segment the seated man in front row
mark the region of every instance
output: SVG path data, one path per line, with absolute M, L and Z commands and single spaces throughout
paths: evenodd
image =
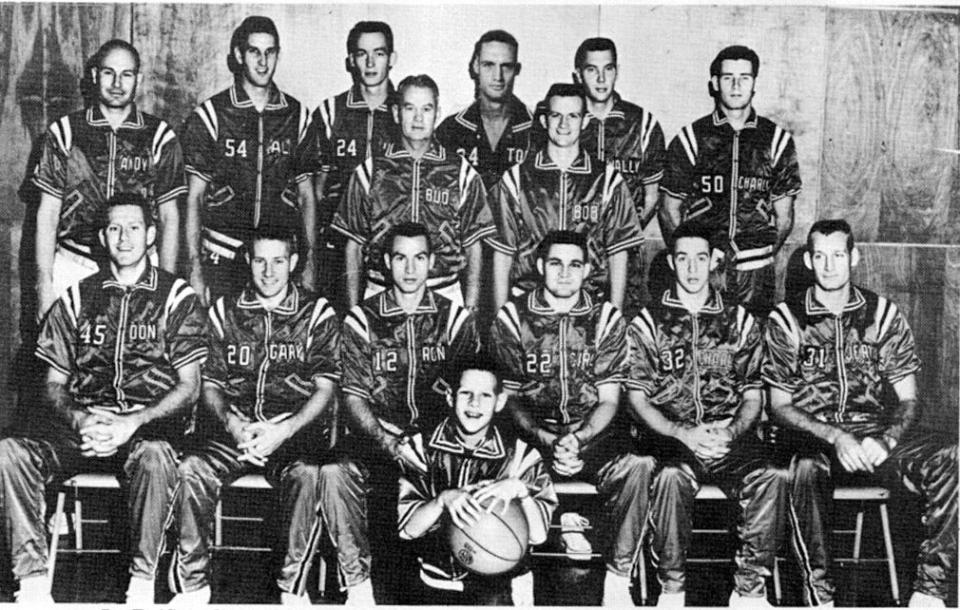
M 673 234 L 668 263 L 675 275 L 674 287 L 660 295 L 633 320 L 628 330 L 631 347 L 631 374 L 627 384 L 633 409 L 649 430 L 643 433 L 643 446 L 657 461 L 650 497 L 651 553 L 654 558 L 661 587 L 659 606 L 683 607 L 687 553 L 690 546 L 695 497 L 700 484 L 714 479 L 739 506 L 738 532 L 741 544 L 736 556 L 735 588 L 730 599 L 730 606 L 767 606 L 765 581 L 774 568 L 784 478 L 766 466 L 765 447 L 754 430 L 761 411 L 760 365 L 762 356 L 762 338 L 759 324 L 741 305 L 725 302 L 720 292 L 710 287 L 709 278 L 723 254 L 711 245 L 709 231 L 682 223 Z
M 537 288 L 511 300 L 500 309 L 491 331 L 492 352 L 505 369 L 504 385 L 510 397 L 509 409 L 520 430 L 541 453 L 559 480 L 574 478 L 594 483 L 605 501 L 602 523 L 595 529 L 602 537 L 607 568 L 603 604 L 611 606 L 633 605 L 629 593 L 630 574 L 639 549 L 646 512 L 646 500 L 651 462 L 631 452 L 630 439 L 619 426 L 612 426 L 618 407 L 621 385 L 629 371 L 626 326 L 617 308 L 606 302 L 595 302 L 583 288 L 590 271 L 586 235 L 570 231 L 552 231 L 539 246 L 536 266 L 542 278 Z M 572 513 L 560 516 L 568 553 L 575 558 L 589 555 L 591 549 L 583 544 L 581 517 Z
M 154 577 L 178 486 L 177 447 L 199 393 L 201 365 L 207 354 L 204 317 L 196 295 L 187 282 L 150 265 L 147 253 L 157 237 L 149 204 L 139 195 L 119 194 L 108 200 L 99 239 L 109 255 L 109 265 L 68 289 L 52 307 L 38 339 L 37 356 L 48 364 L 42 396 L 42 411 L 32 415 L 21 435 L 0 440 L 0 505 L 3 511 L 5 548 L 11 549 L 14 575 L 21 580 L 18 602 L 41 607 L 53 603 L 48 565 L 45 492 L 50 484 L 80 471 L 116 471 L 127 494 L 131 553 L 127 604 L 153 605 Z
M 209 567 L 214 512 L 222 486 L 248 472 L 263 472 L 281 496 L 280 541 L 283 559 L 276 578 L 283 604 L 310 604 L 306 593 L 307 575 L 320 539 L 320 529 L 325 529 L 339 552 L 341 585 L 350 590 L 349 602 L 373 605 L 365 538 L 360 549 L 352 532 L 366 527 L 359 497 L 343 495 L 343 488 L 329 477 L 336 467 L 323 465 L 325 436 L 320 421 L 330 407 L 340 375 L 339 352 L 339 320 L 327 301 L 304 292 L 290 280 L 298 261 L 295 237 L 287 231 L 261 227 L 248 243 L 250 282 L 239 295 L 220 297 L 210 308 L 209 360 L 203 372 L 203 403 L 216 419 L 213 429 L 184 458 L 179 468 L 183 487 L 179 513 L 179 543 L 171 563 L 170 588 L 178 594 L 177 604 L 186 607 L 210 602 Z
M 850 275 L 860 259 L 849 224 L 843 220 L 820 220 L 810 230 L 803 262 L 814 272 L 815 284 L 797 297 L 778 305 L 771 313 L 765 329 L 766 352 L 761 374 L 769 386 L 773 419 L 787 430 L 778 436 L 781 464 L 790 474 L 789 514 L 804 584 L 804 601 L 809 605 L 832 605 L 834 596 L 827 536 L 833 485 L 858 473 L 863 477 L 874 473 L 923 495 L 925 538 L 921 544 L 910 606 L 943 606 L 950 589 L 957 582 L 958 474 L 956 431 L 923 432 L 917 429 L 918 407 L 915 376 L 920 367 L 913 334 L 905 317 L 894 303 L 852 283 Z M 881 400 L 885 384 L 891 386 L 898 402 L 887 405 Z
M 438 524 L 445 512 L 459 528 L 474 525 L 481 511 L 503 511 L 511 501 L 518 499 L 529 528 L 529 544 L 541 544 L 545 539 L 557 500 L 548 471 L 537 449 L 519 439 L 503 436 L 493 417 L 505 407 L 506 399 L 499 377 L 490 360 L 478 358 L 460 363 L 460 377 L 457 385 L 448 397 L 452 412 L 430 435 L 425 442 L 423 460 L 427 467 L 427 473 L 407 472 L 401 478 L 398 504 L 400 537 L 406 539 L 424 538 L 421 547 L 421 579 L 431 588 L 463 592 L 469 603 L 484 605 L 510 599 L 510 577 L 518 575 L 517 569 L 502 576 L 479 576 L 468 573 L 454 557 Z M 433 592 L 429 598 L 431 604 L 444 604 Z M 523 601 L 532 605 L 532 597 Z

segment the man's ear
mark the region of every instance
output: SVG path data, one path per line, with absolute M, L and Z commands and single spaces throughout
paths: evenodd
M 146 241 L 148 249 L 152 248 L 155 243 L 156 239 L 156 225 L 150 225 L 146 230 Z
M 290 268 L 292 269 L 296 269 L 299 261 L 299 254 L 297 253 L 292 253 L 290 256 Z
M 238 66 L 243 66 L 243 52 L 241 48 L 242 45 L 237 45 L 233 50 L 235 60 Z
M 583 81 L 580 75 L 579 71 L 573 71 L 572 73 L 572 77 L 573 83 L 579 85 L 583 85 Z
M 805 267 L 810 270 L 813 270 L 812 259 L 808 250 L 803 253 L 803 259 Z
M 712 75 L 708 81 L 708 91 L 710 96 L 714 97 L 719 94 L 719 89 L 718 78 Z
M 384 252 L 383 257 L 383 263 L 384 267 L 387 271 L 388 277 L 391 272 L 390 271 L 390 261 L 391 257 L 389 253 L 388 252 Z
M 851 253 L 851 268 L 855 268 L 859 264 L 860 260 L 860 252 L 857 246 L 854 247 Z
M 400 124 L 399 111 L 399 107 L 396 103 L 391 105 L 391 110 L 393 117 L 395 123 L 399 125 Z
M 93 83 L 99 85 L 99 66 L 91 67 L 90 72 L 91 78 Z
M 711 252 L 711 256 L 709 268 L 711 272 L 715 271 L 719 266 L 722 261 L 724 260 L 725 256 L 724 252 L 718 248 L 713 248 Z
M 137 73 L 136 82 L 136 89 L 138 92 L 141 88 L 143 80 L 143 75 L 142 71 Z
M 435 255 L 436 254 L 432 253 L 429 255 L 428 262 L 428 269 L 431 270 L 434 268 L 435 259 Z
M 348 54 L 346 58 L 344 59 L 344 63 L 345 69 L 349 74 L 354 75 L 354 69 L 352 64 L 350 55 Z
M 667 259 L 668 265 L 671 270 L 675 272 L 676 270 L 673 254 L 667 254 Z
M 446 387 L 444 391 L 444 395 L 447 403 L 450 408 L 454 408 L 454 398 L 452 390 L 450 387 Z
M 100 243 L 102 247 L 106 248 L 107 247 L 106 240 L 106 234 L 105 229 L 101 229 L 98 231 L 99 239 Z
M 544 262 L 542 258 L 538 257 L 536 260 L 536 266 L 537 270 L 541 277 L 544 275 Z
M 516 67 L 515 71 L 514 76 L 519 76 L 520 72 L 521 74 L 522 65 L 520 62 L 516 62 Z
M 592 267 L 591 263 L 588 261 L 584 263 L 583 268 L 583 277 L 586 278 L 590 277 L 591 271 L 592 271 Z
M 539 117 L 539 121 L 544 130 L 548 129 L 547 128 L 546 114 L 540 114 Z
M 390 53 L 388 60 L 388 69 L 392 69 L 396 63 L 398 57 L 396 51 L 394 51 Z

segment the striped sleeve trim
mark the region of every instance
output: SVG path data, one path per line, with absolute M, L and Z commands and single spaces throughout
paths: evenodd
M 208 183 L 212 183 L 213 179 L 211 175 L 199 169 L 192 165 L 188 164 L 185 167 L 185 173 L 196 176 Z
M 515 255 L 518 250 L 505 244 L 496 237 L 500 234 L 496 230 L 485 238 L 485 243 L 498 252 L 511 256 Z
M 78 328 L 82 305 L 81 298 L 81 293 L 78 282 L 68 287 L 61 297 L 66 305 L 65 310 L 70 318 L 70 322 L 73 328 Z
M 898 314 L 898 309 L 895 304 L 884 297 L 879 296 L 875 316 L 875 324 L 878 330 L 878 340 L 882 339 L 887 333 L 891 324 Z
M 321 103 L 317 110 L 320 114 L 326 137 L 328 140 L 332 138 L 334 119 L 335 121 L 335 98 L 328 98 Z
M 649 381 L 642 381 L 628 378 L 624 383 L 625 387 L 630 390 L 640 391 L 646 394 L 648 397 L 653 395 L 655 388 L 654 384 Z
M 363 312 L 359 306 L 355 306 L 346 313 L 343 322 L 344 326 L 350 329 L 360 337 L 365 342 L 369 343 L 371 339 L 369 331 L 369 325 Z
M 165 146 L 176 139 L 176 134 L 165 121 L 161 120 L 154 135 L 151 148 L 153 163 L 155 164 L 159 163 Z
M 798 187 L 798 188 L 793 189 L 788 192 L 780 194 L 773 194 L 770 199 L 771 203 L 775 202 L 788 197 L 794 197 L 802 191 L 802 188 Z
M 503 305 L 497 314 L 497 318 L 510 332 L 516 340 L 521 341 L 521 327 L 516 306 L 513 302 L 508 302 Z
M 652 345 L 656 344 L 656 326 L 648 309 L 644 308 L 634 318 L 631 323 L 632 327 L 636 329 L 640 333 L 642 337 Z
M 201 379 L 203 383 L 209 383 L 218 387 L 222 389 L 226 389 L 226 384 L 222 381 L 210 376 L 206 374 L 202 374 Z
M 59 199 L 63 199 L 63 190 L 46 181 L 45 181 L 35 174 L 30 181 L 42 191 L 50 195 Z
M 452 343 L 459 334 L 462 329 L 464 324 L 469 320 L 470 314 L 465 308 L 456 305 L 450 308 L 447 320 L 445 332 L 448 343 Z
M 52 368 L 67 376 L 71 376 L 72 372 L 59 364 L 54 358 L 54 356 L 48 353 L 43 349 L 38 347 L 34 353 L 36 357 L 45 362 Z
M 661 185 L 660 187 L 660 191 L 676 199 L 682 200 L 688 197 L 690 194 L 672 190 Z
M 308 327 L 306 350 L 310 351 L 313 341 L 313 333 L 319 325 L 324 323 L 332 318 L 335 318 L 336 314 L 333 308 L 325 298 L 321 297 L 315 302 Z
M 642 184 L 647 185 L 655 183 L 659 183 L 662 179 L 664 175 L 664 171 L 662 170 L 642 179 Z
M 181 185 L 157 197 L 156 202 L 158 206 L 178 198 L 186 194 L 189 191 L 185 185 Z
M 225 297 L 220 296 L 208 310 L 208 317 L 215 331 L 220 339 L 225 339 L 225 333 L 224 329 L 225 323 Z
M 794 317 L 785 303 L 779 303 L 771 312 L 769 318 L 784 331 L 789 338 L 793 347 L 799 349 L 801 340 L 800 335 L 800 330 Z
M 68 155 L 72 149 L 72 130 L 69 115 L 65 115 L 50 125 L 49 132 L 54 138 L 58 147 L 64 155 Z
M 790 132 L 783 129 L 778 125 L 776 125 L 771 143 L 770 151 L 771 163 L 773 167 L 777 166 L 790 141 L 791 137 Z
M 171 361 L 171 365 L 176 369 L 180 369 L 187 365 L 198 361 L 202 362 L 206 360 L 208 353 L 206 346 L 202 346 L 175 360 Z
M 164 309 L 164 316 L 168 318 L 175 312 L 186 299 L 195 293 L 190 284 L 181 278 L 176 278 L 168 294 Z
M 791 394 L 795 392 L 797 388 L 796 384 L 791 384 L 776 380 L 768 376 L 764 375 L 762 378 L 763 382 L 769 386 L 776 388 Z
M 606 249 L 607 256 L 611 256 L 625 250 L 640 246 L 644 243 L 645 239 L 644 234 L 640 233 L 637 236 L 615 243 Z
M 615 375 L 608 377 L 599 379 L 594 382 L 594 385 L 598 387 L 602 385 L 615 384 L 623 384 L 627 382 L 628 378 L 621 375 Z
M 622 319 L 622 314 L 615 306 L 608 302 L 604 302 L 601 306 L 601 310 L 597 325 L 597 331 L 595 339 L 595 348 L 599 348 L 600 344 L 608 337 L 615 327 Z
M 462 247 L 466 248 L 482 240 L 489 242 L 489 236 L 497 234 L 496 226 L 490 225 L 489 226 L 481 227 L 476 230 L 464 239 L 463 238 Z
M 518 393 L 522 387 L 522 382 L 514 380 L 504 379 L 502 383 L 505 389 Z
M 698 146 L 695 131 L 694 133 L 693 125 L 687 125 L 680 130 L 676 137 L 681 144 L 691 165 L 696 166 L 698 155 Z
M 201 120 L 211 138 L 215 143 L 218 139 L 219 127 L 217 115 L 213 105 L 212 100 L 208 99 L 195 109 L 195 112 Z
M 334 229 L 345 236 L 349 239 L 361 245 L 366 244 L 367 240 L 362 236 L 349 230 L 342 222 L 342 219 L 336 214 L 333 221 L 330 225 L 330 228 Z
M 298 130 L 298 143 L 303 141 L 307 133 L 311 123 L 311 115 L 308 108 L 301 103 L 300 108 Z
M 349 385 L 341 385 L 341 391 L 343 392 L 369 401 L 372 398 L 370 392 L 361 387 Z
M 737 322 L 738 336 L 737 349 L 741 349 L 745 344 L 747 338 L 752 331 L 755 325 L 755 319 L 743 306 L 739 305 L 737 307 Z

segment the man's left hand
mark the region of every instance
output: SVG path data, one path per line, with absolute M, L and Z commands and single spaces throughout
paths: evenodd
M 238 449 L 258 458 L 264 462 L 271 455 L 285 442 L 291 437 L 290 427 L 282 421 L 277 423 L 267 422 L 254 422 L 246 425 L 243 430 L 246 434 L 250 435 L 250 439 L 238 444 Z
M 118 448 L 128 442 L 133 435 L 140 426 L 140 420 L 135 413 L 126 413 L 120 414 L 94 407 L 89 410 L 95 417 L 85 423 L 84 427 L 79 431 L 83 441 L 80 448 L 81 454 L 87 457 L 106 457 L 117 452 Z

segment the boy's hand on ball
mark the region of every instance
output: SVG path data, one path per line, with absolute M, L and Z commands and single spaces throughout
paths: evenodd
M 492 513 L 498 505 L 500 506 L 499 515 L 505 514 L 510 501 L 514 499 L 527 497 L 529 494 L 529 490 L 523 482 L 516 478 L 509 478 L 488 484 L 478 489 L 473 492 L 473 498 L 481 507 L 487 499 L 492 499 L 485 509 L 487 513 Z
M 449 489 L 441 493 L 439 497 L 442 504 L 448 511 L 454 524 L 461 528 L 468 528 L 474 526 L 478 521 L 483 510 L 479 504 L 469 492 L 462 489 Z

